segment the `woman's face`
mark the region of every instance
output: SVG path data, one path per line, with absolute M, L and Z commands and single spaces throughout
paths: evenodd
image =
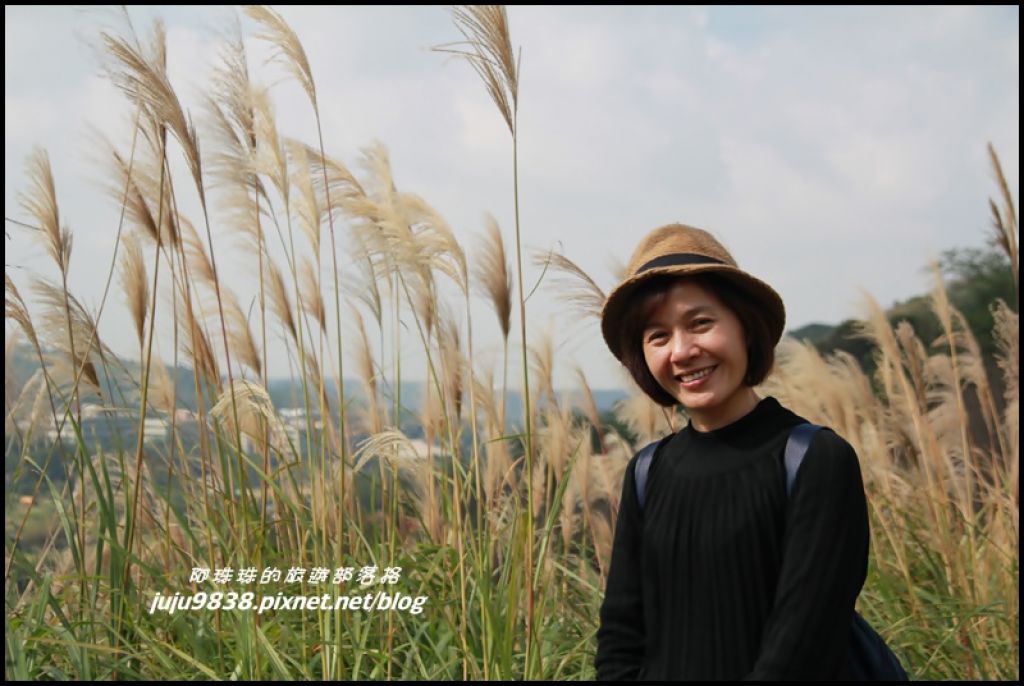
M 748 360 L 745 334 L 740 320 L 713 292 L 691 280 L 681 280 L 671 286 L 662 302 L 651 314 L 643 331 L 643 348 L 646 362 L 656 382 L 685 407 L 698 430 L 707 431 L 722 427 L 740 418 L 756 406 L 757 398 L 752 389 L 744 383 Z

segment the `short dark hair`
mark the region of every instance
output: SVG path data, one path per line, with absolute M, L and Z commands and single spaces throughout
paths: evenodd
M 622 362 L 641 389 L 656 402 L 664 406 L 674 406 L 679 402 L 661 387 L 650 372 L 644 355 L 642 339 L 643 331 L 652 312 L 663 303 L 669 290 L 677 283 L 685 281 L 694 282 L 711 292 L 739 319 L 746 339 L 748 362 L 743 381 L 748 386 L 757 386 L 767 377 L 774 363 L 774 342 L 769 323 L 764 313 L 744 290 L 728 277 L 711 271 L 692 275 L 680 276 L 669 274 L 653 276 L 628 296 L 624 306 L 619 337 Z

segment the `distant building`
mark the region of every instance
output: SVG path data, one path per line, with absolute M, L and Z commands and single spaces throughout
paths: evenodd
M 137 409 L 106 407 L 94 404 L 87 404 L 82 406 L 81 434 L 86 445 L 92 445 L 97 442 L 105 446 L 137 442 L 139 419 Z M 147 416 L 143 423 L 144 443 L 167 439 L 169 421 L 163 416 L 151 416 Z M 60 425 L 52 422 L 47 432 L 47 439 L 55 442 L 74 443 L 76 439 L 70 415 Z M 63 419 L 59 416 L 58 421 Z

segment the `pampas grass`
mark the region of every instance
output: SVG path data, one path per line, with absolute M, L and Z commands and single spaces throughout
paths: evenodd
M 993 199 L 989 201 L 996 244 L 1000 246 L 1006 254 L 1009 260 L 1016 289 L 1016 303 L 1019 307 L 1019 273 L 1018 224 L 1014 201 L 997 155 L 993 146 L 990 142 L 987 147 L 996 180 L 999 187 L 1002 203 L 1002 208 Z
M 276 49 L 272 60 L 279 61 L 300 84 L 316 109 L 316 92 L 310 66 L 303 47 L 297 36 L 279 14 L 264 6 L 247 6 L 246 13 L 263 27 L 263 32 L 255 36 L 269 43 Z
M 30 216 L 46 249 L 49 256 L 53 259 L 62 275 L 66 274 L 69 266 L 72 243 L 72 236 L 69 228 L 61 226 L 54 179 L 47 154 L 37 147 L 33 152 L 28 164 L 29 191 L 22 196 L 21 205 Z
M 569 258 L 553 251 L 534 251 L 532 260 L 533 264 L 545 270 L 552 269 L 557 276 L 551 280 L 552 291 L 558 293 L 560 300 L 565 303 L 578 318 L 593 318 L 599 320 L 606 297 L 604 292 L 585 271 Z
M 461 6 L 452 9 L 453 19 L 465 42 L 439 46 L 436 50 L 455 54 L 465 59 L 478 74 L 508 127 L 512 138 L 513 174 L 517 268 L 517 280 L 519 292 L 523 384 L 526 424 L 527 503 L 535 501 L 532 493 L 534 448 L 526 323 L 525 295 L 523 290 L 522 253 L 518 198 L 517 129 L 518 95 L 518 61 L 514 59 L 507 15 L 504 6 Z M 532 675 L 535 663 L 535 616 L 533 579 L 535 526 L 532 507 L 527 506 L 526 513 L 527 608 L 526 613 L 526 676 Z
M 508 267 L 504 244 L 499 226 L 493 216 L 487 214 L 485 234 L 480 244 L 479 256 L 472 272 L 477 284 L 487 294 L 498 320 L 503 339 L 507 342 L 510 331 L 510 323 L 512 300 L 512 277 Z
M 130 312 L 135 326 L 140 352 L 140 360 L 144 344 L 144 335 L 148 301 L 148 286 L 144 261 L 141 249 L 136 239 L 130 236 L 125 241 L 125 246 L 122 258 L 122 287 L 126 296 Z
M 873 299 L 868 301 L 865 333 L 877 347 L 879 392 L 873 391 L 850 356 L 821 357 L 811 346 L 787 342 L 780 348 L 778 373 L 769 378 L 764 389 L 809 420 L 831 426 L 852 443 L 860 458 L 872 517 L 873 544 L 871 577 L 861 599 L 861 609 L 918 674 L 951 675 L 991 678 L 996 674 L 1015 675 L 1015 668 L 1005 657 L 1016 652 L 1016 574 L 1018 510 L 1015 495 L 1018 454 L 1006 460 L 996 440 L 975 446 L 966 401 L 968 392 L 982 397 L 986 392 L 973 357 L 977 348 L 959 313 L 949 304 L 940 281 L 933 292 L 934 308 L 946 331 L 933 345 L 924 346 L 905 321 L 892 328 Z M 996 429 L 1010 446 L 1016 429 L 1001 419 Z M 935 651 L 933 642 L 947 639 L 949 651 Z M 1016 330 L 1000 343 L 1015 346 Z M 1007 405 L 1016 402 L 1014 389 L 1007 398 Z
M 512 136 L 516 134 L 516 113 L 518 101 L 518 64 L 513 55 L 506 10 L 504 6 L 480 6 L 457 6 L 451 10 L 456 26 L 465 38 L 465 42 L 455 43 L 435 48 L 440 51 L 454 54 L 464 58 L 468 61 L 483 81 L 488 93 L 504 119 Z

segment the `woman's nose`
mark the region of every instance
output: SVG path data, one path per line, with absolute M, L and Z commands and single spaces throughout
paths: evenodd
M 689 335 L 680 333 L 673 336 L 671 344 L 670 355 L 670 360 L 673 362 L 683 361 L 691 358 L 699 354 L 699 349 L 694 338 Z

